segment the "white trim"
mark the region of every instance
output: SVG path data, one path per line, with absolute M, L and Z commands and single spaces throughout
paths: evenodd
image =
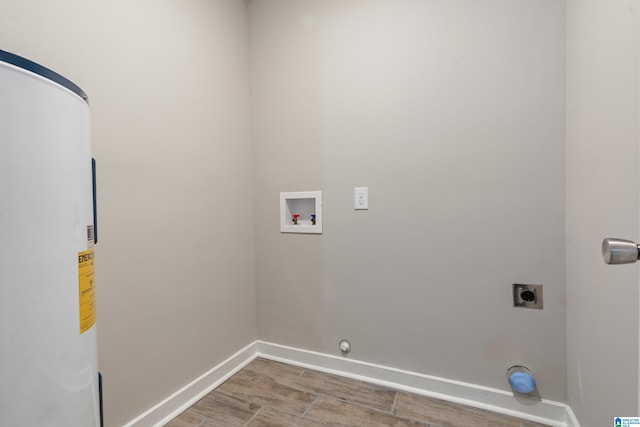
M 556 427 L 580 427 L 570 407 L 563 403 L 543 399 L 538 401 L 526 398 L 515 399 L 512 393 L 497 389 L 398 369 L 394 368 L 281 345 L 257 340 L 257 356 L 290 364 L 360 380 L 414 393 L 467 405 Z
M 123 427 L 130 427 L 163 426 L 191 406 L 257 357 L 257 342 L 253 342 L 237 352 L 210 370 L 183 387 L 128 423 Z
M 581 427 L 569 405 L 562 403 L 543 399 L 515 398 L 511 392 L 474 384 L 427 375 L 376 364 L 257 340 L 250 344 L 125 425 L 124 427 L 160 427 L 167 423 L 199 400 L 257 357 L 259 357 L 364 381 L 396 389 L 466 405 L 555 427 Z
M 580 427 L 579 421 L 578 420 L 575 414 L 572 409 L 569 405 L 566 405 L 567 415 L 567 427 Z

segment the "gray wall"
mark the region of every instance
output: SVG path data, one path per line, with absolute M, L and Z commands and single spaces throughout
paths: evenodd
M 352 358 L 508 390 L 504 371 L 514 363 L 526 364 L 536 373 L 542 398 L 566 400 L 564 221 L 565 4 L 555 0 L 361 1 L 257 0 L 250 3 L 258 317 L 259 339 L 339 355 L 337 344 L 342 337 L 352 340 Z M 305 190 L 323 190 L 324 235 L 280 234 L 278 224 L 278 193 Z M 544 284 L 544 311 L 512 308 L 511 283 Z M 369 186 L 370 210 L 353 211 L 353 186 Z
M 638 158 L 639 118 L 639 53 L 638 36 L 640 5 L 639 1 L 569 0 L 567 27 L 568 72 L 567 109 L 567 261 L 568 384 L 569 400 L 583 427 L 609 426 L 614 416 L 632 416 L 638 413 L 638 265 L 605 266 L 600 255 L 600 242 L 605 237 L 617 237 L 636 240 L 640 237 L 638 200 L 639 188 Z
M 113 427 L 124 424 L 256 339 L 256 315 L 253 261 L 252 171 L 248 101 L 246 4 L 237 0 L 149 0 L 132 2 L 119 0 L 106 2 L 67 0 L 53 2 L 0 0 L 0 47 L 29 58 L 58 71 L 81 86 L 91 97 L 94 154 L 98 161 L 99 242 L 96 252 L 99 352 L 99 366 L 104 376 L 106 424 Z

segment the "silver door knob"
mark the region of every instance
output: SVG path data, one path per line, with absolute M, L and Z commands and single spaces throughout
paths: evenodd
M 640 252 L 640 246 L 633 241 L 611 238 L 605 238 L 602 243 L 602 255 L 606 264 L 622 264 L 633 263 L 638 260 Z

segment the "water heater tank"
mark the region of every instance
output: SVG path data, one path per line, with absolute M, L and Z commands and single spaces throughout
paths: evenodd
M 13 54 L 0 50 L 0 426 L 90 427 L 101 425 L 97 352 L 94 268 L 94 172 L 91 152 L 89 108 L 86 95 L 79 87 L 53 71 Z

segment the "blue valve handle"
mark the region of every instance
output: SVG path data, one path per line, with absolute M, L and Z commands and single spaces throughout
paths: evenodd
M 514 391 L 521 393 L 527 394 L 532 392 L 536 389 L 536 385 L 535 381 L 531 375 L 527 373 L 521 372 L 513 372 L 509 377 L 509 382 Z

